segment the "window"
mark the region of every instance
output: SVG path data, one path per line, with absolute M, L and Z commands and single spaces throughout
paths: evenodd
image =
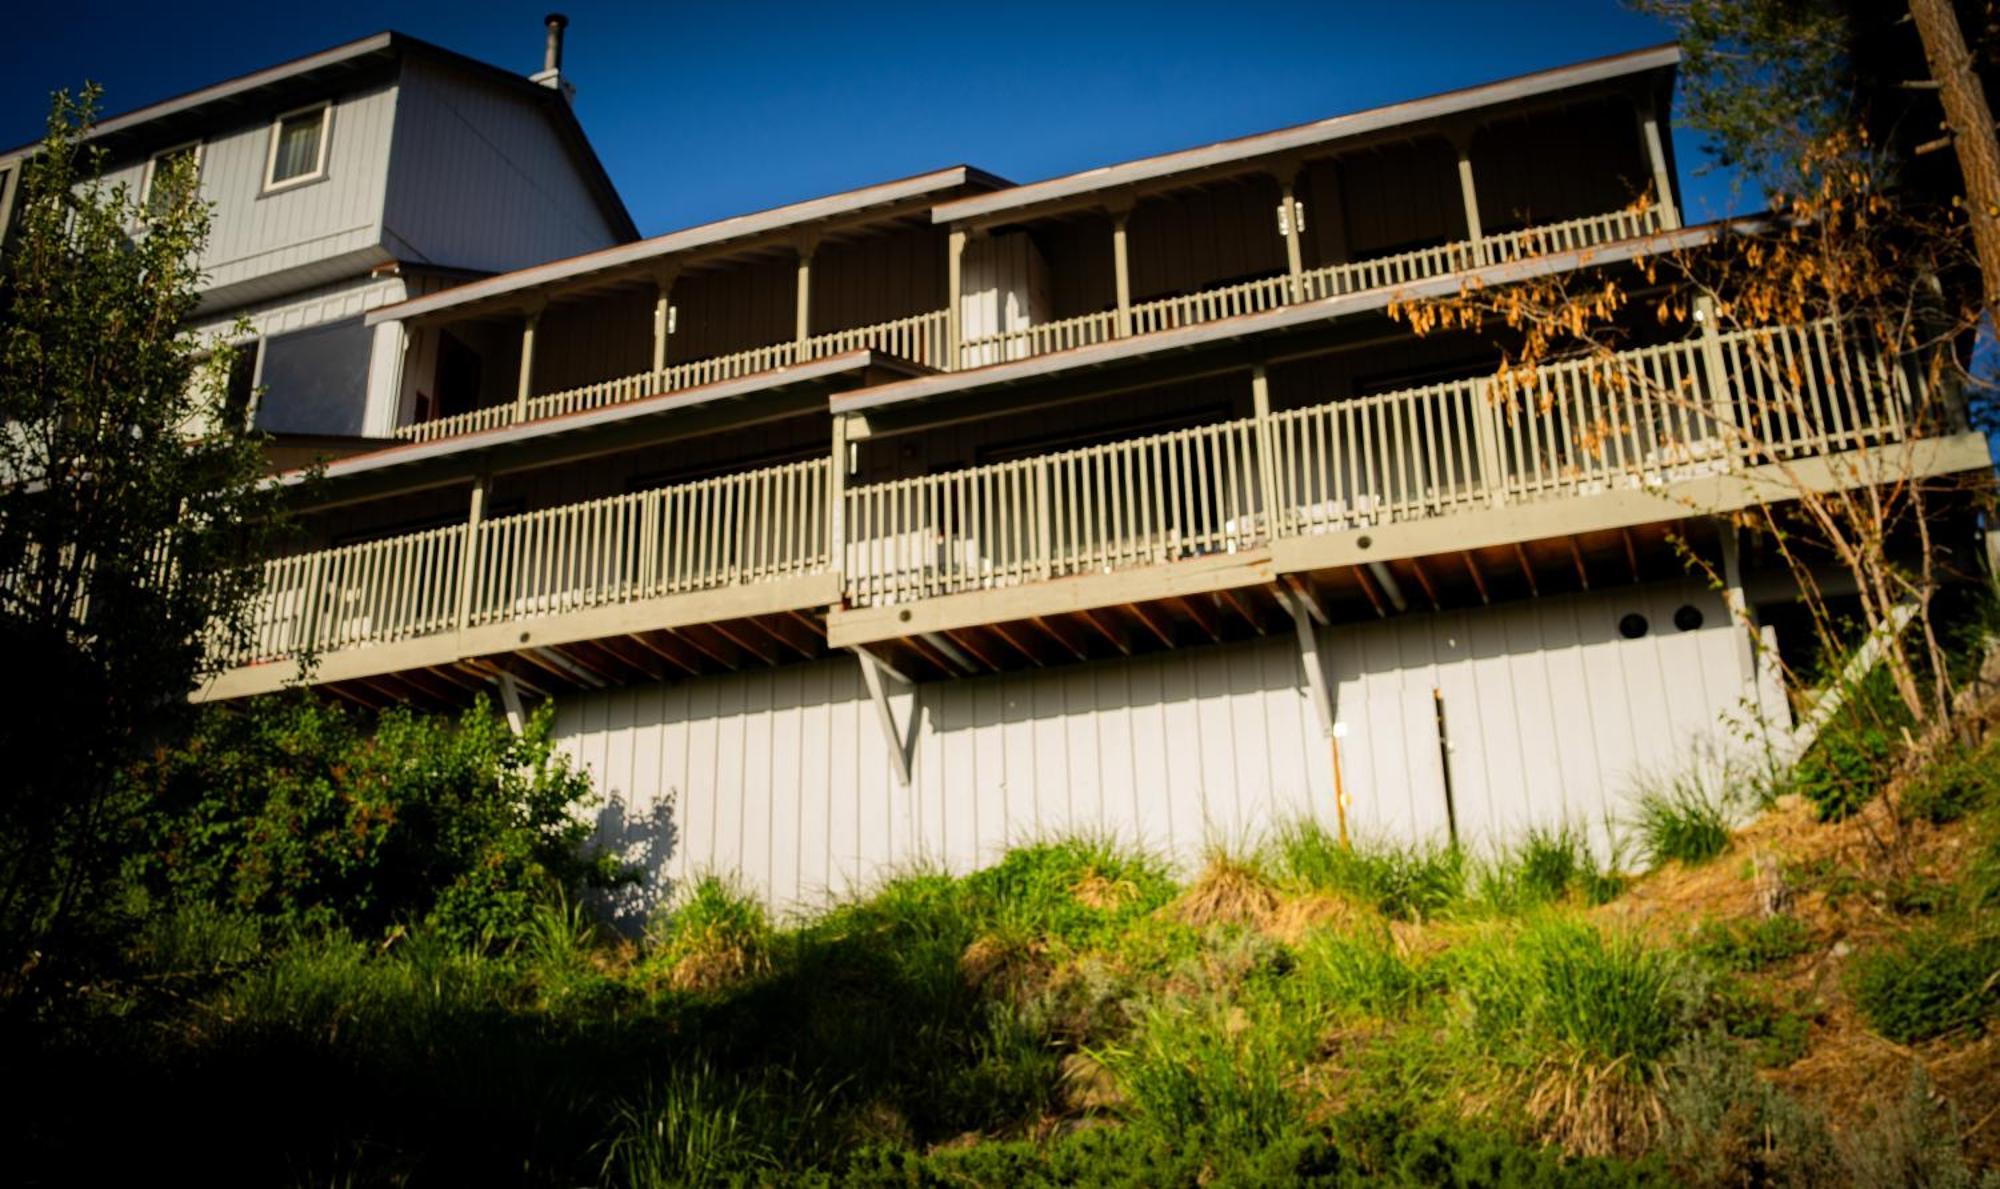
M 169 168 L 183 160 L 191 160 L 195 182 L 198 188 L 202 144 L 198 141 L 173 147 L 154 154 L 148 161 L 142 184 L 141 207 L 148 215 L 160 213 L 169 196 L 159 183 Z
M 282 115 L 273 124 L 268 155 L 265 188 L 267 192 L 318 179 L 325 175 L 331 103 L 321 104 Z

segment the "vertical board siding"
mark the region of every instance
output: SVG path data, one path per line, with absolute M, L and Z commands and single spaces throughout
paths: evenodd
M 1317 728 L 1292 640 L 1276 638 L 899 689 L 892 696 L 898 726 L 914 732 L 912 786 L 901 786 L 852 659 L 561 698 L 557 735 L 607 798 L 605 836 L 644 844 L 636 853 L 668 884 L 705 871 L 731 871 L 782 909 L 813 907 L 918 862 L 965 870 L 992 861 L 1010 845 L 1047 833 L 1100 829 L 1192 864 L 1209 841 L 1252 842 L 1280 823 L 1307 816 L 1334 826 L 1331 750 Z M 1432 691 L 1444 699 L 1459 837 L 1472 846 L 1497 845 L 1531 826 L 1570 821 L 1604 844 L 1635 783 L 1727 738 L 1721 721 L 1758 693 L 1739 664 L 1720 597 L 1687 580 L 1321 630 L 1337 707 L 1351 828 L 1362 837 L 1438 839 L 1446 832 L 1445 774 Z M 1636 641 L 1619 636 L 1617 620 L 1631 610 L 1647 616 L 1653 630 Z M 1704 627 L 1689 633 L 1673 628 L 1673 611 L 1686 602 L 1703 610 Z M 1764 690 L 1767 708 L 1782 716 L 1782 697 Z
M 598 249 L 620 240 L 551 119 L 534 100 L 481 83 L 446 66 L 412 60 L 402 69 L 395 121 L 395 144 L 382 220 L 392 243 L 429 263 L 476 270 L 505 271 Z M 335 143 L 341 135 L 337 113 Z
M 1489 234 L 1620 209 L 1651 188 L 1652 172 L 1642 144 L 1636 111 L 1630 100 L 1622 97 L 1567 109 L 1561 121 L 1532 117 L 1504 120 L 1480 130 L 1472 139 L 1470 151 L 1483 228 Z
M 813 259 L 810 322 L 813 335 L 889 322 L 946 307 L 947 237 L 943 228 L 919 227 L 845 241 L 830 241 L 819 244 Z

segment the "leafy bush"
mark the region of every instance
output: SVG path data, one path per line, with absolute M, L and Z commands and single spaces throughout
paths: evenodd
M 1842 1182 L 1843 1167 L 1825 1118 L 1759 1077 L 1727 1041 L 1711 1036 L 1691 1041 L 1672 1054 L 1664 1097 L 1666 1122 L 1660 1150 L 1674 1173 L 1685 1184 L 1700 1186 L 1761 1186 L 1805 1189 Z
M 1902 796 L 1902 807 L 1909 814 L 1940 826 L 1955 821 L 1996 800 L 1995 792 L 2000 790 L 2000 742 L 1991 743 L 1974 755 L 1957 749 L 1933 760 L 1905 787 Z
M 1312 936 L 1301 946 L 1297 976 L 1309 996 L 1337 1013 L 1397 1019 L 1418 1004 L 1424 995 L 1441 987 L 1440 975 L 1400 953 L 1385 931 L 1357 936 L 1323 933 Z
M 1874 797 L 1889 777 L 1903 749 L 1902 728 L 1910 724 L 1908 714 L 1886 669 L 1879 667 L 1848 689 L 1846 703 L 1828 722 L 1792 772 L 1790 787 L 1814 806 L 1820 821 L 1846 819 Z
M 1905 934 L 1899 942 L 1859 955 L 1849 973 L 1849 990 L 1872 1029 L 1891 1040 L 1908 1043 L 1926 1040 L 1963 1028 L 1979 1026 L 2000 1007 L 2000 937 L 1962 937 L 1946 925 L 1931 924 Z
M 242 710 L 213 709 L 202 715 L 186 744 L 162 752 L 141 774 L 158 806 L 151 847 L 132 864 L 138 884 L 169 905 L 197 903 L 249 914 L 281 929 L 334 926 L 377 937 L 396 926 L 425 923 L 454 941 L 491 946 L 516 941 L 549 895 L 612 882 L 622 875 L 613 859 L 586 849 L 590 826 L 576 811 L 593 800 L 587 777 L 572 770 L 550 741 L 551 711 L 542 706 L 517 738 L 483 699 L 455 720 L 395 708 L 373 718 L 297 695 L 255 700 Z
M 1147 1012 L 1131 1044 L 1105 1049 L 1099 1059 L 1117 1076 L 1131 1105 L 1130 1124 L 1225 1147 L 1266 1144 L 1295 1123 L 1300 1106 L 1290 1089 L 1289 1080 L 1302 1054 L 1290 1050 L 1293 1031 L 1280 1020 L 1275 1005 L 1267 1005 L 1232 1022 L 1227 1007 L 1212 1001 L 1170 1003 Z
M 1466 892 L 1465 855 L 1455 846 L 1418 844 L 1407 846 L 1359 842 L 1344 846 L 1315 821 L 1305 820 L 1288 824 L 1278 832 L 1274 848 L 1277 871 L 1293 887 L 1336 893 L 1362 901 L 1395 920 L 1421 921 L 1435 917 L 1460 904 Z

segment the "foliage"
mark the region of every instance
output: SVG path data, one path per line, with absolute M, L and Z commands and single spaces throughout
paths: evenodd
M 1903 790 L 1901 804 L 1906 813 L 1936 825 L 1944 825 L 1958 820 L 1987 805 L 2000 801 L 2000 741 L 1995 741 L 1976 752 L 1955 748 L 1930 761 Z
M 1599 863 L 1586 838 L 1577 830 L 1566 824 L 1554 828 L 1538 827 L 1531 829 L 1516 847 L 1477 867 L 1475 881 L 1477 897 L 1484 905 L 1499 912 L 1517 912 L 1537 906 L 1559 903 L 1573 897 L 1589 904 L 1601 904 L 1615 897 L 1623 887 L 1623 878 Z
M 150 846 L 131 863 L 134 881 L 166 905 L 201 904 L 253 916 L 279 931 L 337 926 L 375 937 L 419 922 L 460 943 L 495 947 L 521 939 L 533 921 L 535 906 L 553 895 L 608 884 L 621 874 L 612 860 L 586 848 L 589 824 L 574 812 L 592 799 L 587 779 L 553 749 L 550 708 L 540 707 L 518 738 L 483 699 L 455 720 L 392 709 L 373 719 L 303 695 L 283 695 L 201 714 L 186 744 L 162 751 L 139 775 L 157 809 Z
M 1825 725 L 1817 738 L 1793 769 L 1790 788 L 1811 803 L 1822 821 L 1840 820 L 1853 814 L 1874 797 L 1887 781 L 1903 751 L 1904 729 L 1912 721 L 1897 697 L 1888 672 L 1878 668 L 1848 688 L 1842 708 Z
M 1683 1183 L 1696 1186 L 1763 1186 L 1805 1189 L 1842 1182 L 1844 1169 L 1825 1118 L 1762 1079 L 1727 1040 L 1704 1035 L 1681 1045 L 1671 1057 L 1663 1099 L 1667 1121 L 1660 1149 L 1674 1173 Z
M 1123 850 L 1107 839 L 1071 838 L 1030 844 L 1010 850 L 999 864 L 976 873 L 965 882 L 965 892 L 994 927 L 1041 934 L 1074 946 L 1101 944 L 1113 937 L 1121 927 L 1165 904 L 1177 891 L 1165 862 L 1149 855 Z
M 1379 844 L 1359 842 L 1344 846 L 1315 821 L 1303 820 L 1287 824 L 1278 832 L 1274 848 L 1276 869 L 1291 886 L 1346 895 L 1368 904 L 1392 919 L 1418 921 L 1433 918 L 1460 904 L 1466 887 L 1465 856 L 1456 846 Z
M 762 904 L 722 877 L 710 875 L 699 878 L 683 902 L 666 913 L 654 928 L 654 957 L 665 970 L 669 985 L 679 989 L 698 990 L 718 988 L 764 972 L 769 967 L 772 930 Z
M 1689 951 L 1722 971 L 1754 972 L 1808 952 L 1812 946 L 1812 932 L 1803 922 L 1789 915 L 1775 915 L 1748 922 L 1733 920 L 1711 920 L 1703 922 L 1690 942 Z
M 82 935 L 119 928 L 101 909 L 118 900 L 110 885 L 129 823 L 144 809 L 143 799 L 116 779 L 154 732 L 173 727 L 212 660 L 206 644 L 240 637 L 262 547 L 279 526 L 277 494 L 263 487 L 260 444 L 224 408 L 232 349 L 198 342 L 182 329 L 196 310 L 210 211 L 196 196 L 192 166 L 184 158 L 161 167 L 145 211 L 126 188 L 103 182 L 104 153 L 87 140 L 99 93 L 88 87 L 80 96 L 55 95 L 41 149 L 24 164 L 9 253 L 0 274 L 0 476 L 0 642 L 16 671 L 35 675 L 35 695 L 12 706 L 0 737 L 13 761 L 0 809 L 0 1001 L 34 981 L 46 988 L 61 977 L 48 964 L 80 960 Z
M 1869 1026 L 1889 1039 L 1905 1044 L 1929 1039 L 1964 1028 L 1977 1027 L 2000 1009 L 2000 937 L 1968 937 L 1948 924 L 1929 924 L 1907 932 L 1897 942 L 1859 955 L 1849 971 L 1849 989 Z
M 1651 866 L 1656 868 L 1670 861 L 1690 866 L 1704 863 L 1722 854 L 1729 845 L 1732 822 L 1725 799 L 1694 781 L 1679 781 L 1641 793 L 1637 804 L 1635 824 L 1642 848 Z

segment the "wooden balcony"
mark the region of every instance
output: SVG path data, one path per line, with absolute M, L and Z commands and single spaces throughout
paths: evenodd
M 319 681 L 336 683 L 419 669 L 445 675 L 514 657 L 542 677 L 581 685 L 816 654 L 826 644 L 902 647 L 927 670 L 960 671 L 940 655 L 984 655 L 980 633 L 1035 622 L 1082 658 L 1092 637 L 1120 646 L 1092 610 L 1128 607 L 1163 644 L 1172 638 L 1143 608 L 1173 600 L 1198 622 L 1189 595 L 1251 600 L 1280 584 L 1345 571 L 1379 608 L 1380 562 L 1459 552 L 1484 597 L 1473 549 L 1510 549 L 1526 563 L 1520 543 L 1567 537 L 1580 570 L 1576 540 L 1781 499 L 1801 481 L 1845 486 L 1873 481 L 1865 459 L 1892 450 L 1937 447 L 1896 473 L 1942 473 L 1984 465 L 1977 435 L 1913 442 L 1914 378 L 1829 324 L 1724 334 L 1545 367 L 1515 385 L 1481 377 L 1316 405 L 936 475 L 837 488 L 829 460 L 799 463 L 280 559 L 267 564 L 257 631 L 205 697 L 230 697 L 283 684 L 305 651 L 319 655 Z M 1080 614 L 1075 633 L 1047 625 Z
M 608 406 L 646 397 L 735 379 L 864 348 L 875 349 L 942 372 L 969 369 L 1274 310 L 1284 306 L 1401 285 L 1537 255 L 1584 249 L 1659 232 L 1667 226 L 1659 207 L 1620 211 L 1350 263 L 1327 266 L 1134 304 L 1127 310 L 1106 310 L 963 340 L 952 351 L 948 310 L 936 310 L 896 320 L 680 364 L 401 427 L 395 433 L 406 441 L 430 441 Z

